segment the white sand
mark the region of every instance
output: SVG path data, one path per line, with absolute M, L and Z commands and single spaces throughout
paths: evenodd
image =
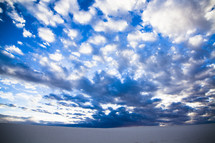
M 200 125 L 180 126 L 158 127 L 153 126 L 137 127 L 115 128 L 103 129 L 81 128 L 59 127 L 49 126 L 45 126 L 23 125 L 2 123 L 0 125 L 0 143 L 215 143 L 215 124 Z

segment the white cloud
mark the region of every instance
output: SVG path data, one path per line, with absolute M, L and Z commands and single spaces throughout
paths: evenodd
M 13 23 L 19 28 L 23 28 L 25 26 L 25 22 L 26 22 L 24 18 L 18 14 L 14 9 L 11 13 L 8 13 L 9 16 L 13 19 Z
M 0 9 L 0 13 L 3 13 L 3 9 L 1 7 Z
M 128 59 L 129 63 L 133 65 L 138 65 L 139 63 L 139 55 L 137 54 L 132 50 L 123 50 L 121 53 L 124 58 Z
M 16 57 L 12 54 L 6 51 L 3 51 L 3 55 L 4 54 L 7 56 L 12 57 L 10 58 L 14 58 Z
M 90 10 L 86 12 L 87 11 L 79 11 L 74 13 L 73 16 L 74 16 L 73 19 L 74 21 L 79 23 L 82 24 L 88 24 L 91 20 L 93 16 L 94 16 L 96 12 L 94 8 L 91 8 Z
M 76 55 L 74 56 L 80 57 L 80 53 L 78 52 L 73 52 L 70 54 Z
M 156 35 L 157 37 L 156 33 L 151 33 L 153 32 L 149 33 L 143 33 L 139 31 L 134 31 L 136 32 L 129 33 L 127 37 L 127 39 L 131 47 L 135 48 L 139 43 L 139 42 L 144 41 L 155 41 L 156 39 Z
M 40 59 L 39 63 L 44 66 L 48 64 L 49 62 L 48 58 L 46 57 L 39 57 L 39 61 Z
M 91 54 L 93 50 L 90 44 L 88 43 L 82 43 L 80 47 L 79 52 L 83 54 Z
M 50 29 L 46 28 L 39 28 L 38 30 L 38 34 L 40 38 L 48 42 L 50 42 L 50 43 L 55 41 L 55 36 Z
M 34 35 L 29 31 L 25 29 L 23 29 L 23 36 L 26 37 L 33 37 Z
M 49 58 L 55 61 L 59 61 L 58 62 L 62 60 L 63 58 L 63 57 L 59 50 L 58 50 L 53 54 L 49 54 Z
M 206 34 L 209 35 L 210 35 L 214 33 L 215 31 L 215 10 L 211 10 L 213 7 L 214 9 L 215 1 L 214 0 L 210 0 L 210 4 L 207 5 L 205 9 L 206 14 L 205 12 L 205 17 L 210 23 L 211 21 L 212 27 L 211 25 L 211 30 Z
M 63 31 L 69 36 L 71 40 L 75 40 L 73 39 L 76 38 L 78 35 L 78 31 L 74 29 L 64 29 Z
M 126 21 L 122 20 L 116 20 L 116 21 L 109 18 L 108 17 L 108 21 L 107 22 L 101 21 L 100 21 L 95 25 L 93 26 L 94 30 L 98 32 L 103 32 L 101 31 L 106 32 L 112 31 L 116 32 L 120 32 L 124 31 L 127 27 L 128 25 Z
M 141 7 L 142 8 L 144 6 L 145 0 L 138 1 L 134 0 L 102 0 L 102 1 L 100 0 L 96 0 L 94 5 L 92 6 L 99 8 L 104 14 L 108 16 L 109 15 L 117 15 L 126 14 L 130 11 L 132 11 Z
M 54 6 L 55 11 L 56 11 L 63 16 L 67 16 L 70 12 L 74 12 L 79 10 L 79 6 L 78 5 L 77 0 L 61 0 L 55 3 L 55 8 Z
M 157 31 L 162 33 L 165 36 L 167 36 L 173 39 L 173 42 L 179 43 L 179 42 L 187 40 L 193 34 L 199 30 L 202 31 L 207 31 L 210 27 L 210 23 L 205 19 L 204 14 L 205 13 L 204 8 L 208 5 L 207 1 L 196 2 L 198 1 L 185 1 L 185 0 L 180 2 L 176 0 L 168 0 L 164 1 L 154 0 L 149 3 L 146 10 L 143 13 L 143 14 L 142 18 L 145 23 L 150 23 Z
M 203 39 L 201 35 L 198 35 L 194 36 L 190 38 L 189 39 L 189 44 L 193 46 L 193 47 L 197 47 L 201 45 L 203 41 Z
M 18 41 L 16 42 L 20 45 L 24 45 L 23 44 L 21 41 Z
M 211 56 L 211 58 L 215 58 L 215 51 L 212 51 L 211 54 L 210 58 Z
M 47 3 L 39 2 L 41 3 L 37 4 L 37 6 L 33 5 L 28 7 L 29 11 L 33 12 L 34 16 L 40 21 L 44 23 L 46 25 L 57 26 L 55 25 L 64 23 L 64 21 L 58 14 L 54 14 L 49 8 L 47 5 Z
M 49 65 L 50 66 L 52 71 L 54 72 L 58 72 L 62 74 L 63 74 L 63 69 L 57 64 L 53 62 L 49 63 Z M 60 76 L 59 74 L 58 76 Z
M 70 40 L 69 38 L 68 40 L 66 39 L 62 38 L 60 39 L 63 44 L 65 48 L 67 48 L 71 46 L 75 46 L 76 47 L 77 46 L 75 42 Z
M 101 51 L 103 55 L 107 55 L 117 50 L 117 45 L 111 44 L 109 45 L 108 45 L 100 49 L 100 51 Z
M 9 52 L 14 53 L 21 55 L 24 55 L 24 53 L 17 47 L 13 45 L 11 46 L 7 46 L 6 45 L 5 50 Z
M 89 39 L 89 43 L 91 43 L 95 45 L 101 45 L 106 43 L 106 38 L 104 36 L 100 35 L 95 35 L 97 36 L 94 36 Z
M 13 101 L 14 99 L 13 93 L 9 92 L 6 92 L 0 91 L 0 97 L 4 99 L 9 99 L 7 100 Z

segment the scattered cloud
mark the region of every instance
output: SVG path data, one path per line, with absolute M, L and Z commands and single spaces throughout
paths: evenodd
M 69 36 L 71 40 L 74 40 L 78 35 L 78 31 L 73 29 L 67 29 L 69 30 L 65 29 L 64 28 L 64 32 L 68 35 L 68 38 Z
M 102 1 L 96 0 L 93 6 L 97 7 L 98 8 L 107 16 L 113 16 L 123 14 L 128 14 L 128 12 L 134 10 L 138 9 L 144 5 L 145 4 L 145 0 L 141 1 L 137 1 L 129 0 L 122 1 L 106 0 Z
M 133 32 L 128 34 L 127 39 L 129 43 L 131 46 L 131 47 L 136 48 L 137 45 L 142 43 L 146 41 L 152 42 L 156 40 L 156 35 L 157 37 L 156 33 L 151 33 L 153 32 L 149 33 L 146 33 L 138 31 Z
M 21 55 L 24 55 L 24 53 L 17 47 L 13 45 L 11 46 L 7 46 L 6 45 L 5 50 L 9 52 L 14 53 Z
M 31 1 L 25 0 L 5 0 L 0 3 L 3 11 L 0 16 L 3 21 L 1 25 L 4 32 L 0 33 L 1 40 L 0 47 L 0 106 L 1 121 L 45 124 L 50 125 L 60 125 L 78 127 L 115 127 L 147 125 L 170 125 L 214 123 L 215 119 L 214 100 L 215 73 L 214 26 L 214 0 L 206 0 L 199 2 L 194 0 L 188 1 L 183 0 L 179 2 L 175 0 L 134 1 L 130 0 L 121 1 L 105 0 L 101 1 L 97 0 L 84 2 L 75 0 L 60 0 L 56 1 L 50 0 Z
M 52 31 L 48 28 L 38 28 L 38 36 L 45 41 L 49 42 L 50 43 L 55 41 L 55 36 Z
M 189 40 L 189 44 L 195 47 L 200 46 L 203 42 L 203 37 L 200 35 L 195 35 L 197 36 L 190 37 Z
M 26 37 L 34 37 L 34 35 L 29 31 L 25 29 L 23 29 L 23 36 Z
M 88 43 L 82 43 L 80 47 L 79 52 L 83 54 L 91 54 L 93 50 L 90 44 Z
M 106 21 L 100 21 L 93 27 L 95 31 L 100 32 L 110 32 L 108 31 L 120 32 L 124 31 L 127 27 L 128 25 L 126 21 L 122 20 L 115 20 L 109 19 Z
M 90 10 L 86 12 L 87 11 L 83 11 L 75 12 L 74 14 L 74 18 L 73 16 L 74 21 L 79 23 L 82 24 L 88 24 L 96 13 L 95 9 L 91 8 Z
M 106 43 L 107 41 L 105 37 L 101 35 L 95 35 L 95 36 L 90 38 L 89 41 L 89 43 L 97 45 L 101 45 Z
M 10 13 L 8 13 L 9 15 L 12 19 L 14 24 L 19 28 L 23 28 L 24 27 L 26 22 L 25 19 L 14 10 Z
M 59 50 L 58 50 L 53 54 L 49 54 L 50 59 L 55 61 L 59 61 L 58 62 L 62 60 L 63 58 L 63 57 Z
M 32 5 L 28 7 L 29 9 L 29 11 L 31 11 L 37 19 L 43 23 L 43 24 L 48 25 L 54 26 L 54 27 L 58 25 L 56 24 L 60 24 L 64 23 L 64 21 L 58 14 L 54 14 L 50 9 L 47 4 L 48 3 L 45 3 L 41 1 L 40 3 L 39 1 L 39 4 L 35 6 L 36 5 Z

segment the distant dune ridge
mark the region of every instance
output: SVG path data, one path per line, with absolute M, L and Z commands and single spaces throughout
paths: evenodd
M 0 123 L 0 142 L 3 143 L 215 143 L 215 124 L 196 125 L 182 126 L 168 126 L 164 127 L 150 126 L 132 127 L 116 128 L 81 128 L 46 126 L 26 125 L 16 124 Z

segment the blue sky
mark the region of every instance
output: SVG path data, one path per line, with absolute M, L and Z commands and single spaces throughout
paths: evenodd
M 198 1 L 194 0 L 187 1 L 167 0 L 80 0 L 0 0 L 0 122 L 7 122 L 84 127 L 115 127 L 149 125 L 164 126 L 169 125 L 214 123 L 215 117 L 215 2 L 211 0 Z

